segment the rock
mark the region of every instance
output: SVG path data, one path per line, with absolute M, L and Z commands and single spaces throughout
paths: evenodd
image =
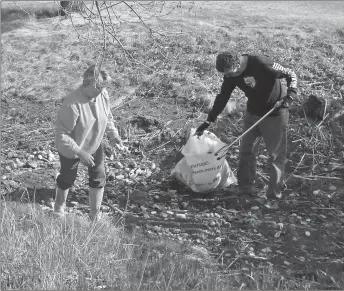
M 172 211 L 166 211 L 166 213 L 170 215 L 174 215 L 174 212 Z
M 11 160 L 9 163 L 10 167 L 13 169 L 17 169 L 18 166 L 17 165 L 15 161 Z
M 70 203 L 74 206 L 72 207 L 76 207 L 80 204 L 76 201 L 71 201 Z
M 119 169 L 123 169 L 125 167 L 118 161 L 117 161 L 113 164 L 115 168 Z
M 309 231 L 305 231 L 305 235 L 308 237 L 310 237 L 310 235 L 311 235 Z
M 19 184 L 16 182 L 12 180 L 10 180 L 9 182 L 8 180 L 8 185 L 12 187 L 14 189 L 15 189 L 19 188 Z
M 30 154 L 27 156 L 28 161 L 29 160 L 32 160 L 36 157 L 34 155 Z
M 222 238 L 220 237 L 216 237 L 215 240 L 215 242 L 221 243 L 222 242 Z
M 1 178 L 1 180 L 6 180 L 7 178 L 7 176 L 6 175 L 2 175 Z
M 132 168 L 133 169 L 137 168 L 137 163 L 135 161 L 131 161 L 128 163 L 128 167 Z
M 48 160 L 51 162 L 56 160 L 54 159 L 56 159 L 54 154 L 49 150 L 48 155 Z
M 16 157 L 16 162 L 18 167 L 20 168 L 24 166 L 26 164 L 22 162 L 17 158 Z
M 121 174 L 122 175 L 117 175 L 116 178 L 117 180 L 121 180 L 125 179 L 125 176 Z
M 6 166 L 5 169 L 7 172 L 12 172 L 12 168 L 10 166 Z
M 319 195 L 321 191 L 319 190 L 314 190 L 313 193 L 313 195 Z
M 329 188 L 330 191 L 335 191 L 338 189 L 334 186 L 332 184 Z
M 114 181 L 116 177 L 115 173 L 113 171 L 109 171 L 107 175 L 108 182 L 109 181 Z
M 176 216 L 176 218 L 185 219 L 187 218 L 185 214 L 177 213 Z
M 36 169 L 38 166 L 37 162 L 33 161 L 29 161 L 24 165 L 29 168 Z
M 10 151 L 9 153 L 8 151 L 7 157 L 9 158 L 13 158 L 17 157 L 17 153 L 16 153 L 12 151 Z
M 40 160 L 44 159 L 42 158 L 44 157 L 40 154 L 38 154 L 37 158 Z
M 151 163 L 150 168 L 151 170 L 155 170 L 156 168 L 156 164 L 155 163 Z
M 213 221 L 210 221 L 209 225 L 211 226 L 215 226 L 217 224 Z
M 188 202 L 182 202 L 181 205 L 181 209 L 185 210 L 186 209 L 188 208 L 189 204 Z
M 252 210 L 254 211 L 259 210 L 259 207 L 257 206 L 252 206 L 251 209 Z

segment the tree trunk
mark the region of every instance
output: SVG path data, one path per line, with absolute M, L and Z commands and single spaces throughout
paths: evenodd
M 72 1 L 60 1 L 60 7 L 61 5 L 62 9 L 60 9 L 60 14 L 61 16 L 65 16 L 68 12 L 69 9 L 72 4 Z

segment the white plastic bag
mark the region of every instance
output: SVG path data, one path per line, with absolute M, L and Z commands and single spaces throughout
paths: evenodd
M 224 155 L 215 156 L 215 153 L 222 149 L 227 144 L 218 139 L 216 135 L 206 130 L 201 137 L 194 136 L 195 131 L 194 127 L 190 132 L 190 136 L 181 153 L 185 156 L 180 160 L 170 174 L 173 175 L 180 181 L 196 192 L 205 192 L 227 187 L 232 184 L 236 184 L 237 181 L 226 160 Z

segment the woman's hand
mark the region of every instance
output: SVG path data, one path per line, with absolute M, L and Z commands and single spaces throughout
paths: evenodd
M 93 156 L 82 150 L 77 154 L 77 155 L 86 166 L 90 167 L 94 167 L 95 165 Z

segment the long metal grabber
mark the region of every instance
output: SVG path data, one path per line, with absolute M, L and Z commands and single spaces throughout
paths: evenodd
M 231 144 L 223 146 L 223 147 L 218 150 L 215 154 L 215 156 L 220 155 L 218 154 L 222 151 L 226 151 L 225 152 L 222 156 L 217 158 L 217 160 L 219 160 L 224 157 L 231 146 L 232 146 L 239 140 L 249 132 L 255 127 L 269 115 L 279 106 L 276 103 L 272 109 L 271 109 L 255 123 L 243 133 L 232 142 Z

